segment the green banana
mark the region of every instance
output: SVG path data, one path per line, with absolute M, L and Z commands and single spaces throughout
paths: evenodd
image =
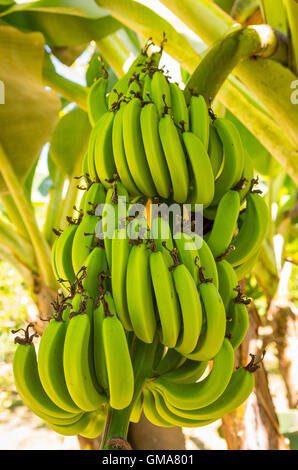
M 182 330 L 175 345 L 175 349 L 183 355 L 186 355 L 192 352 L 195 348 L 198 342 L 202 326 L 202 309 L 199 292 L 198 292 L 196 284 L 190 272 L 184 264 L 175 264 L 171 272 L 173 277 L 176 293 L 177 291 L 182 317 Z
M 247 193 L 247 205 L 242 224 L 237 235 L 233 240 L 233 244 L 235 248 L 234 252 L 229 253 L 225 259 L 234 266 L 241 264 L 248 260 L 260 247 L 266 234 L 269 217 L 268 208 L 263 198 L 257 193 Z
M 106 413 L 100 414 L 96 413 L 92 413 L 92 414 L 86 427 L 84 427 L 80 433 L 80 435 L 86 438 L 92 439 L 96 439 L 103 432 L 106 418 Z
M 241 203 L 242 203 L 251 189 L 254 181 L 254 170 L 252 158 L 249 155 L 247 151 L 245 151 L 244 154 L 244 166 L 242 176 L 243 185 L 242 189 L 239 190 L 239 195 Z
M 72 317 L 68 325 L 65 338 L 63 357 L 64 374 L 68 390 L 73 400 L 80 409 L 87 411 L 93 411 L 106 404 L 107 398 L 96 382 L 93 361 L 90 360 L 90 353 L 93 349 L 93 335 L 91 327 L 93 324 L 92 314 L 90 312 L 90 302 L 78 293 L 73 302 L 73 308 Z
M 237 349 L 243 341 L 247 332 L 249 324 L 249 319 L 247 310 L 245 304 L 240 302 L 235 302 L 236 299 L 233 299 L 230 303 L 229 309 L 227 315 L 229 318 L 229 322 L 227 322 L 227 326 L 226 333 L 234 349 Z
M 78 226 L 73 239 L 72 248 L 72 262 L 74 271 L 76 275 L 84 264 L 90 252 L 93 248 L 96 235 L 97 228 L 100 223 L 100 219 L 96 215 L 92 215 L 92 213 L 85 213 L 80 224 Z
M 93 413 L 84 413 L 82 417 L 79 418 L 79 420 L 72 424 L 64 425 L 57 425 L 52 423 L 48 423 L 49 427 L 53 430 L 59 434 L 66 436 L 71 436 L 81 434 L 81 436 L 84 430 L 89 424 L 92 414 Z
M 209 136 L 208 153 L 210 160 L 211 165 L 213 172 L 214 178 L 215 180 L 218 176 L 222 165 L 223 159 L 223 146 L 215 128 L 211 122 L 210 121 L 209 128 Z
M 223 167 L 221 172 L 215 182 L 215 188 L 213 200 L 211 206 L 216 206 L 224 193 L 239 183 L 242 175 L 244 164 L 244 150 L 240 135 L 235 125 L 231 121 L 226 118 L 217 118 L 214 122 L 214 126 L 222 142 L 224 154 L 223 161 Z
M 160 118 L 159 125 L 159 134 L 170 175 L 173 192 L 173 200 L 179 203 L 185 203 L 187 199 L 189 183 L 189 177 L 185 154 L 178 131 L 173 120 L 169 114 L 166 114 Z M 172 158 L 174 154 L 175 158 Z
M 54 425 L 62 425 L 62 426 L 76 423 L 76 422 L 86 413 L 82 411 L 77 414 L 73 415 L 73 417 L 67 418 L 59 418 L 48 415 L 47 415 L 32 407 L 32 405 L 27 403 L 23 396 L 22 400 L 25 406 L 37 416 L 49 424 L 51 423 Z
M 41 338 L 38 350 L 38 371 L 41 383 L 46 393 L 55 404 L 61 408 L 71 413 L 80 413 L 81 409 L 74 403 L 68 391 L 65 379 L 63 365 L 63 351 L 66 332 L 71 305 L 70 306 L 66 303 L 61 304 L 55 318 L 50 321 Z
M 160 416 L 163 419 L 175 426 L 186 427 L 199 427 L 204 426 L 211 423 L 216 420 L 209 419 L 211 420 L 197 420 L 191 419 L 184 417 L 182 417 L 172 411 L 167 405 L 163 397 L 156 390 L 152 390 L 152 394 L 154 398 L 155 403 L 156 411 Z
M 138 398 L 135 402 L 130 416 L 130 422 L 137 423 L 140 421 L 143 405 L 143 394 L 141 393 Z
M 104 248 L 99 246 L 94 248 L 89 254 L 84 264 L 85 272 L 82 281 L 82 286 L 85 291 L 91 296 L 95 299 L 98 293 L 99 285 L 99 276 L 101 272 L 107 272 L 107 265 L 106 254 Z
M 111 294 L 108 292 L 102 296 L 101 301 L 103 305 L 105 317 L 103 321 L 102 332 L 107 371 L 109 387 L 109 402 L 111 407 L 119 410 L 127 407 L 130 403 L 133 397 L 134 389 L 134 374 L 126 337 L 124 329 L 121 322 L 117 317 L 115 306 Z
M 162 71 L 158 70 L 153 73 L 151 83 L 151 96 L 150 94 L 152 100 L 156 106 L 160 118 L 163 116 L 165 110 L 165 106 L 171 108 L 171 91 L 169 83 L 166 77 Z
M 174 281 L 171 276 L 165 256 L 162 252 L 157 250 L 150 253 L 150 268 L 151 276 L 155 297 L 159 319 L 161 327 L 161 331 L 160 336 L 162 344 L 170 348 L 172 348 L 176 346 L 181 327 L 181 314 L 178 297 L 175 291 Z
M 187 201 L 192 204 L 203 204 L 206 208 L 211 204 L 214 194 L 214 178 L 211 163 L 207 151 L 199 137 L 193 132 L 183 132 L 182 136 L 191 167 L 193 176 Z
M 113 184 L 111 184 L 106 194 L 105 204 L 104 204 L 102 212 L 102 226 L 104 238 L 104 243 L 108 265 L 111 270 L 112 264 L 112 240 L 115 230 L 118 226 L 119 220 L 121 221 L 125 219 L 127 215 L 127 210 L 126 205 L 129 199 L 128 193 L 126 189 L 122 183 L 116 180 Z
M 183 131 L 189 131 L 189 115 L 187 105 L 185 101 L 183 90 L 179 86 L 177 83 L 169 83 L 170 90 L 171 96 L 171 104 L 174 122 L 178 127 L 182 127 Z
M 103 124 L 103 119 L 107 119 L 102 116 L 101 116 L 95 124 L 91 131 L 88 147 L 87 154 L 88 152 L 87 162 L 85 162 L 85 167 L 89 168 L 88 169 L 87 174 L 88 172 L 89 178 L 93 181 L 99 180 L 98 179 L 98 178 L 95 161 L 95 149 L 97 145 L 97 139 L 101 136 Z M 106 117 L 106 112 L 105 115 Z
M 185 362 L 181 360 L 184 359 L 179 352 L 175 349 L 170 349 L 168 348 L 165 355 L 163 356 L 161 360 L 155 368 L 155 372 L 158 376 L 166 374 L 171 371 L 176 370 L 176 368 L 180 367 L 181 362 Z
M 224 339 L 221 347 L 214 359 L 212 369 L 205 379 L 197 383 L 187 384 L 184 385 L 168 382 L 162 377 L 152 380 L 147 383 L 147 387 L 155 389 L 161 392 L 165 400 L 175 407 L 186 410 L 197 409 L 208 405 L 214 402 L 222 395 L 228 384 L 232 375 L 234 364 L 234 351 L 228 339 Z
M 71 413 L 57 406 L 47 395 L 43 388 L 39 377 L 38 370 L 35 347 L 33 343 L 18 344 L 13 360 L 13 370 L 14 378 L 17 390 L 22 399 L 31 407 L 39 412 L 43 413 L 54 418 L 74 418 L 79 412 Z
M 218 291 L 212 282 L 207 282 L 204 280 L 199 284 L 198 291 L 199 289 L 200 296 L 206 319 L 206 324 L 200 336 L 196 348 L 190 353 L 185 356 L 193 360 L 202 361 L 210 360 L 216 356 L 222 345 L 224 339 L 226 327 L 226 315 L 223 302 Z
M 198 409 L 188 410 L 179 409 L 166 402 L 172 412 L 177 413 L 179 416 L 194 420 L 215 419 L 221 418 L 222 416 L 235 410 L 245 402 L 253 390 L 254 384 L 254 374 L 245 367 L 240 367 L 234 371 L 226 388 L 220 397 L 212 403 L 207 406 Z
M 146 157 L 142 136 L 140 120 L 141 108 L 141 102 L 139 98 L 134 98 L 125 106 L 122 117 L 123 139 L 125 152 L 128 166 L 135 184 L 144 195 L 151 197 L 156 194 L 156 190 L 150 171 Z
M 237 221 L 240 209 L 240 199 L 238 191 L 229 190 L 224 194 L 219 203 L 211 231 L 206 235 L 206 240 L 213 254 L 214 258 L 224 254 L 230 246 L 237 227 Z
M 211 279 L 217 290 L 219 285 L 218 277 L 218 273 L 215 260 L 211 251 L 206 241 L 201 237 L 195 233 L 193 233 L 192 238 L 195 244 L 198 251 L 199 261 L 199 265 L 205 268 L 204 273 L 205 277 Z
M 148 57 L 146 52 L 141 52 L 134 61 L 125 75 L 118 80 L 110 92 L 108 98 L 108 106 L 109 110 L 113 110 L 118 101 L 121 96 L 126 94 L 129 86 L 129 83 L 134 73 L 138 73 L 141 67 L 144 66 L 146 61 Z
M 93 127 L 100 117 L 108 110 L 107 105 L 107 101 L 106 97 L 108 84 L 108 80 L 107 77 L 101 77 L 94 82 L 88 91 L 87 100 L 87 108 L 88 112 L 89 120 Z
M 129 315 L 127 299 L 126 285 L 127 267 L 130 253 L 132 246 L 129 240 L 126 226 L 121 228 L 116 229 L 112 242 L 112 250 L 111 283 L 112 293 L 118 317 L 127 331 L 132 331 L 133 329 Z
M 247 274 L 251 273 L 252 268 L 253 268 L 257 261 L 260 253 L 261 248 L 259 248 L 254 254 L 243 263 L 234 267 L 234 270 L 236 274 L 238 280 L 240 280 L 244 278 Z
M 149 390 L 144 388 L 143 393 L 144 398 L 143 401 L 143 410 L 146 417 L 150 422 L 156 426 L 165 427 L 173 427 L 174 425 L 167 421 L 163 419 L 157 411 L 155 406 L 155 402 L 153 393 Z
M 95 210 L 96 206 L 105 202 L 106 193 L 105 188 L 100 182 L 96 181 L 94 181 L 88 188 L 85 192 L 85 194 L 83 202 L 81 202 L 80 209 L 84 210 L 83 211 L 83 215 L 89 211 Z
M 169 268 L 173 263 L 172 256 L 170 254 L 174 247 L 171 228 L 169 223 L 165 218 L 160 215 L 156 214 L 151 214 L 150 227 L 150 239 L 153 239 L 156 248 L 164 254 L 167 261 Z
M 177 368 L 168 372 L 163 374 L 163 378 L 170 382 L 181 384 L 185 384 L 194 383 L 198 381 L 202 376 L 206 370 L 208 365 L 208 361 L 204 361 L 200 362 L 198 361 L 194 361 L 187 359 L 184 363 Z
M 105 317 L 103 305 L 98 298 L 94 306 L 93 317 L 93 332 L 94 340 L 93 344 L 94 352 L 94 366 L 96 378 L 98 383 L 108 396 L 109 392 L 109 388 L 104 348 L 103 339 L 103 321 Z
M 60 279 L 66 280 L 73 284 L 75 278 L 75 274 L 72 262 L 72 247 L 73 241 L 78 225 L 75 223 L 70 223 L 65 229 L 59 237 L 55 249 L 55 258 L 56 268 Z
M 94 146 L 94 162 L 97 175 L 104 187 L 108 189 L 111 180 L 112 180 L 116 170 L 114 159 L 112 144 L 112 131 L 113 127 L 114 113 L 108 111 L 103 114 L 97 122 L 98 126 L 98 129 Z
M 153 103 L 147 103 L 142 109 L 140 115 L 140 122 L 143 142 L 146 156 L 150 171 L 158 194 L 163 198 L 168 199 L 170 195 L 171 183 L 169 172 L 158 131 L 159 117 L 156 105 Z
M 187 267 L 192 276 L 194 280 L 196 285 L 198 284 L 199 280 L 198 268 L 197 263 L 197 257 L 200 256 L 195 243 L 193 240 L 192 236 L 186 233 L 182 232 L 177 232 L 174 236 L 174 243 L 178 253 L 178 257 L 180 262 Z
M 112 138 L 112 142 L 115 165 L 120 179 L 127 190 L 132 196 L 136 196 L 140 194 L 140 191 L 137 187 L 133 179 L 128 165 L 126 156 L 125 151 L 123 139 L 123 114 L 126 103 L 122 103 L 119 109 L 115 114 L 113 123 Z
M 142 94 L 143 83 L 140 79 L 140 75 L 139 73 L 135 73 L 131 78 L 128 89 L 124 96 L 123 101 L 128 101 L 133 98 L 131 97 L 136 97 L 141 98 Z
M 144 76 L 143 80 L 143 84 L 142 99 L 144 103 L 145 104 L 152 103 L 151 96 L 151 78 L 150 73 L 146 73 Z
M 219 283 L 219 287 L 218 289 L 222 299 L 224 306 L 225 310 L 228 311 L 231 299 L 237 296 L 235 289 L 238 283 L 236 275 L 234 270 L 230 263 L 224 259 L 217 263 L 217 267 Z
M 208 107 L 204 98 L 202 95 L 197 96 L 193 95 L 191 98 L 189 107 L 190 121 L 190 128 L 193 133 L 199 138 L 203 145 L 206 151 L 208 149 L 209 139 L 210 120 Z
M 54 232 L 57 238 L 54 241 L 51 251 L 51 265 L 56 279 L 60 279 L 60 275 L 59 275 L 56 263 L 56 252 L 57 248 L 58 240 L 61 235 L 62 232 L 57 230 L 54 230 Z
M 150 260 L 150 251 L 144 242 L 133 246 L 130 252 L 127 265 L 126 280 L 126 288 L 128 308 L 130 321 L 135 334 L 141 340 L 146 343 L 152 343 L 156 330 L 156 320 L 153 299 L 153 289 L 151 280 L 149 260 Z

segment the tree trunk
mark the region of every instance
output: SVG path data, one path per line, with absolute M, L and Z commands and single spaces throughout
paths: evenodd
M 269 388 L 267 374 L 263 362 L 255 373 L 255 387 L 253 392 L 245 404 L 234 412 L 223 417 L 222 422 L 222 432 L 227 444 L 228 450 L 284 450 L 288 449 L 288 445 L 279 431 L 279 425 Z M 249 354 L 255 354 L 258 358 L 262 353 L 260 346 L 258 331 L 262 323 L 254 304 L 249 307 L 250 324 L 248 332 L 244 341 L 235 353 L 236 361 L 236 365 L 246 365 L 249 361 Z
M 139 423 L 131 423 L 129 429 L 128 440 L 134 450 L 185 450 L 185 437 L 180 427 L 165 428 L 156 426 L 149 422 L 142 413 Z
M 286 262 L 281 272 L 279 287 L 276 295 L 269 307 L 267 315 L 268 321 L 272 328 L 272 340 L 276 346 L 279 370 L 284 382 L 286 390 L 289 408 L 296 409 L 298 404 L 298 380 L 297 376 L 298 362 L 297 340 L 298 326 L 298 314 L 297 309 L 291 300 L 288 289 L 288 284 L 292 269 L 292 264 Z

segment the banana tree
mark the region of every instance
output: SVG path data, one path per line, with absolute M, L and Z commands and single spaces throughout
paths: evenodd
M 282 166 L 291 179 L 294 188 L 298 181 L 297 158 L 297 12 L 297 4 L 294 0 L 278 1 L 274 7 L 265 1 L 240 1 L 212 2 L 205 0 L 161 1 L 166 8 L 147 7 L 133 0 L 92 0 L 76 2 L 71 7 L 69 1 L 60 0 L 54 3 L 43 0 L 21 4 L 0 0 L 0 47 L 1 79 L 5 89 L 5 105 L 0 106 L 1 137 L 0 144 L 1 197 L 3 208 L 0 224 L 1 258 L 14 262 L 22 272 L 43 317 L 51 314 L 51 306 L 59 286 L 52 270 L 50 249 L 54 241 L 53 228 L 63 229 L 67 215 L 74 215 L 80 194 L 78 180 L 91 129 L 88 117 L 88 89 L 102 72 L 97 53 L 90 61 L 86 77 L 86 86 L 73 82 L 57 72 L 54 65 L 60 60 L 69 65 L 91 45 L 102 55 L 109 70 L 109 88 L 113 86 L 115 78 L 123 75 L 126 61 L 132 54 L 136 55 L 144 42 L 149 38 L 159 45 L 166 36 L 163 50 L 179 63 L 185 82 L 185 97 L 193 87 L 204 96 L 209 105 L 228 115 L 236 124 L 244 141 L 250 147 L 256 170 L 263 175 L 265 182 L 275 178 Z M 49 141 L 48 167 L 51 184 L 49 200 L 44 223 L 40 223 L 31 199 L 31 187 L 37 162 L 42 148 Z M 256 276 L 273 299 L 280 279 L 272 255 L 273 235 L 277 232 L 271 227 L 256 266 Z M 173 13 L 173 22 L 164 18 Z

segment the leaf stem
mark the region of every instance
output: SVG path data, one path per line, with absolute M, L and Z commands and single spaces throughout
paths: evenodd
M 31 239 L 36 256 L 41 275 L 45 283 L 49 286 L 55 289 L 58 287 L 56 279 L 55 279 L 51 264 L 51 255 L 49 246 L 41 233 L 37 223 L 33 209 L 25 196 L 21 185 L 15 173 L 2 145 L 0 145 L 0 167 L 2 175 L 21 215 Z
M 116 34 L 113 34 L 96 41 L 98 48 L 104 57 L 108 62 L 114 71 L 116 75 L 120 78 L 124 75 L 123 65 L 129 56 L 130 52 L 125 46 L 122 41 L 118 38 Z
M 45 54 L 45 58 L 43 70 L 43 76 L 44 84 L 48 86 L 68 100 L 77 104 L 81 108 L 87 112 L 87 100 L 88 88 L 80 85 L 65 78 L 58 74 L 55 70 L 54 66 L 51 61 L 49 56 Z
M 203 95 L 208 105 L 210 104 L 229 75 L 238 64 L 244 59 L 253 56 L 271 57 L 278 48 L 278 39 L 271 27 L 267 25 L 258 25 L 256 26 L 250 26 L 246 28 L 237 29 L 216 42 L 214 46 L 208 51 L 187 82 L 184 93 L 187 101 L 190 100 L 191 89 Z
M 47 207 L 46 214 L 45 222 L 43 228 L 43 234 L 45 238 L 50 245 L 51 246 L 53 242 L 54 237 L 53 236 L 53 228 L 61 228 L 56 226 L 58 219 L 58 215 L 61 208 L 60 207 L 64 185 L 65 179 L 65 175 L 58 169 L 59 172 L 56 179 L 54 183 L 54 187 L 50 191 L 50 199 Z
M 23 221 L 20 212 L 19 212 L 14 200 L 11 195 L 12 194 L 7 193 L 9 194 L 3 194 L 1 197 L 3 203 L 8 216 L 10 220 L 14 225 L 18 233 L 28 240 L 30 240 L 29 234 Z

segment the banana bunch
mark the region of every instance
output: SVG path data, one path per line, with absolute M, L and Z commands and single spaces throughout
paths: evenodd
M 254 386 L 253 372 L 259 367 L 254 355 L 246 367 L 235 368 L 234 352 L 244 340 L 249 324 L 246 306 L 250 301 L 241 290 L 238 282 L 252 269 L 267 231 L 268 211 L 264 200 L 254 186 L 257 182 L 251 160 L 243 145 L 237 128 L 226 118 L 215 118 L 202 96 L 192 93 L 188 103 L 181 88 L 171 81 L 159 64 L 163 48 L 148 55 L 149 42 L 125 74 L 108 93 L 108 75 L 104 72 L 88 91 L 88 114 L 93 127 L 82 167 L 86 184 L 76 214 L 67 217 L 68 225 L 64 231 L 54 229 L 57 236 L 52 248 L 52 266 L 61 287 L 53 306 L 54 312 L 40 340 L 37 353 L 29 327 L 23 329 L 24 337 L 15 337 L 17 345 L 13 365 L 16 387 L 24 403 L 60 434 L 93 437 L 101 433 L 111 411 L 124 410 L 130 421 L 137 422 L 143 412 L 154 425 L 194 427 L 207 425 L 240 406 L 248 397 Z M 186 203 L 188 208 L 180 221 L 151 214 L 152 204 L 176 204 L 182 209 Z M 185 218 L 191 224 L 197 204 L 204 205 L 203 236 L 183 230 Z

